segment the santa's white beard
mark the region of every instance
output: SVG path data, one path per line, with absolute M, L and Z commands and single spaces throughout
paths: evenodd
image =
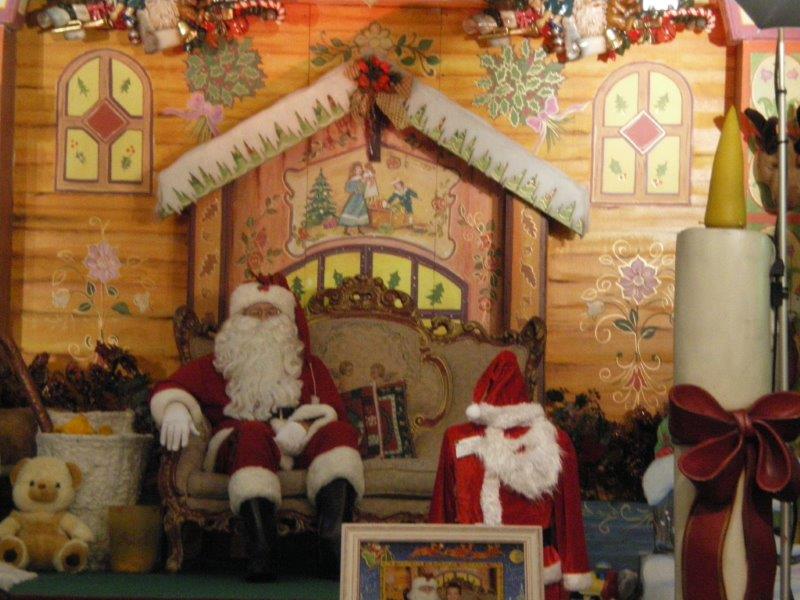
M 598 0 L 575 0 L 573 9 L 573 13 L 578 30 L 582 37 L 587 38 L 587 37 L 604 36 L 606 28 L 606 2 L 602 2 Z
M 214 365 L 227 381 L 226 390 L 230 402 L 223 411 L 226 416 L 246 420 L 269 420 L 275 409 L 298 406 L 303 382 L 299 379 L 302 371 L 302 357 L 303 343 L 299 340 L 296 325 L 287 315 L 280 314 L 265 321 L 238 314 L 232 316 L 224 323 L 215 339 L 215 352 Z

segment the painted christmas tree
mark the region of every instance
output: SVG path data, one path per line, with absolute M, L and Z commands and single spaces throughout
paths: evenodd
M 332 199 L 332 190 L 330 184 L 321 169 L 309 193 L 306 206 L 305 219 L 305 223 L 306 227 L 319 226 L 328 219 L 337 215 L 336 207 Z
M 291 285 L 292 292 L 294 293 L 299 300 L 302 300 L 303 296 L 305 293 L 305 289 L 302 281 L 299 276 L 295 276 L 292 280 Z

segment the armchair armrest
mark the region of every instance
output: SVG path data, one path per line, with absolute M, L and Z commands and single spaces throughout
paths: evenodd
M 163 498 L 188 495 L 188 481 L 191 473 L 202 470 L 205 456 L 210 437 L 211 427 L 205 417 L 199 428 L 201 435 L 190 435 L 188 446 L 176 452 L 163 451 L 159 475 L 159 488 Z

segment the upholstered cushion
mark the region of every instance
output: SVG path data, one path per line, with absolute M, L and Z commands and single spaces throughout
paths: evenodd
M 410 458 L 414 457 L 413 442 L 407 413 L 406 392 L 406 384 L 402 380 L 388 384 L 365 386 L 343 393 L 342 398 L 346 408 L 348 419 L 359 432 L 359 450 L 363 458 L 381 457 L 386 458 Z

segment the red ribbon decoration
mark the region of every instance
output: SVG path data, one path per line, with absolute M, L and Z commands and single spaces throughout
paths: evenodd
M 772 597 L 776 570 L 776 552 L 772 527 L 771 499 L 795 500 L 800 492 L 800 470 L 798 462 L 785 443 L 800 435 L 800 393 L 780 392 L 762 396 L 749 410 L 725 411 L 705 389 L 691 385 L 676 385 L 669 392 L 669 422 L 671 435 L 677 443 L 693 446 L 679 459 L 678 468 L 696 487 L 697 495 L 684 531 L 682 553 L 682 575 L 683 597 L 689 600 L 727 600 L 722 571 L 722 550 L 740 475 L 744 472 L 743 516 L 745 549 L 747 565 L 747 587 L 744 600 L 761 600 Z

